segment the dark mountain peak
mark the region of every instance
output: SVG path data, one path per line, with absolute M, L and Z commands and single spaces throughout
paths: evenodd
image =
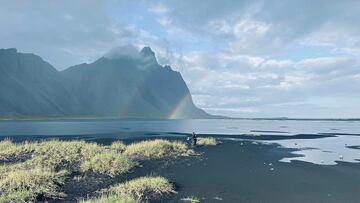
M 142 55 L 142 60 L 144 64 L 144 69 L 149 69 L 149 67 L 155 68 L 159 66 L 154 52 L 150 47 L 146 46 L 140 52 L 141 57 Z
M 149 46 L 145 46 L 140 52 L 142 55 L 146 56 L 150 56 L 155 57 L 155 53 L 154 52 Z
M 172 70 L 171 66 L 170 65 L 166 65 L 165 64 L 164 69 L 168 70 Z

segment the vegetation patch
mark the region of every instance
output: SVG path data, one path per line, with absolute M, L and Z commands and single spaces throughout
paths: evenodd
M 59 191 L 59 187 L 64 184 L 66 173 L 65 171 L 58 172 L 56 173 L 47 169 L 39 168 L 35 168 L 33 169 L 23 170 L 21 169 L 8 172 L 5 174 L 3 174 L 0 180 L 0 202 L 31 202 L 37 199 L 42 198 L 46 199 L 49 198 L 59 198 L 65 195 Z
M 13 162 L 22 161 L 30 157 L 28 155 L 34 151 L 35 147 L 33 143 L 25 142 L 20 144 L 16 144 L 11 141 L 12 140 L 6 139 L 0 142 L 0 161 L 7 162 Z
M 102 197 L 86 200 L 80 201 L 80 203 L 137 203 L 137 201 L 131 197 L 126 196 L 112 195 L 108 196 L 106 195 L 100 196 Z
M 96 172 L 102 174 L 106 174 L 113 177 L 127 172 L 136 166 L 137 164 L 136 162 L 126 156 L 113 153 L 102 153 L 96 155 L 88 160 L 82 163 L 81 167 L 83 171 L 91 171 Z
M 2 152 L 14 147 L 15 147 L 15 145 L 10 139 L 6 139 L 0 142 L 0 151 L 2 154 Z
M 31 192 L 25 191 L 15 191 L 17 192 L 6 193 L 0 194 L 0 203 L 21 203 L 32 202 L 33 197 L 32 196 Z
M 16 144 L 9 140 L 5 140 L 0 143 L 0 157 L 5 164 L 0 165 L 0 202 L 31 202 L 40 199 L 60 198 L 65 196 L 60 192 L 60 188 L 64 183 L 66 176 L 73 173 L 92 171 L 96 173 L 109 175 L 113 177 L 127 172 L 138 164 L 130 158 L 120 153 L 120 142 L 116 143 L 109 148 L 95 143 L 88 143 L 84 141 L 64 141 L 54 140 L 39 142 L 27 142 Z M 22 157 L 25 153 L 28 157 L 23 160 L 12 158 L 10 157 Z M 14 159 L 10 162 L 6 162 L 10 159 Z
M 114 150 L 119 153 L 121 153 L 125 151 L 126 147 L 126 146 L 123 142 L 119 141 L 117 141 L 113 142 L 110 146 L 110 149 Z
M 214 146 L 218 144 L 217 140 L 214 138 L 208 137 L 204 138 L 206 137 L 199 137 L 197 141 L 197 145 L 206 146 Z
M 65 141 L 54 140 L 38 143 L 34 151 L 34 158 L 28 161 L 28 165 L 40 166 L 52 169 L 57 171 L 64 169 L 68 170 L 71 172 L 79 171 L 81 163 L 90 159 L 104 150 L 103 146 L 100 146 L 95 143 L 87 143 L 84 141 Z
M 110 177 L 114 177 L 128 172 L 140 164 L 134 159 L 168 158 L 167 157 L 187 156 L 194 153 L 185 143 L 177 141 L 171 141 L 159 139 L 148 141 L 143 141 L 127 145 L 119 141 L 113 142 L 109 147 L 83 141 L 69 141 L 51 140 L 39 142 L 31 142 L 15 143 L 8 139 L 0 142 L 0 203 L 17 202 L 32 202 L 45 201 L 53 199 L 59 199 L 67 196 L 60 191 L 67 191 L 67 181 L 75 181 L 80 185 L 89 183 L 89 180 L 93 181 L 103 178 L 100 174 L 109 175 L 104 180 L 112 182 Z M 103 196 L 81 201 L 84 203 L 103 203 L 122 202 L 126 203 L 156 201 L 175 192 L 174 187 L 167 179 L 160 177 L 142 177 L 119 184 L 103 191 Z M 73 201 L 74 200 L 72 194 L 67 197 Z M 83 196 L 83 191 L 80 191 L 79 197 Z
M 155 139 L 157 140 L 143 141 L 139 142 L 128 145 L 124 153 L 127 155 L 136 157 L 141 158 L 160 158 L 172 156 L 187 156 L 192 153 L 192 151 L 188 149 L 188 148 L 185 143 L 176 141 L 171 142 L 171 141 L 159 139 Z
M 166 178 L 160 177 L 153 177 L 147 176 L 149 177 L 143 177 L 131 180 L 113 187 L 112 187 L 104 191 L 107 193 L 112 195 L 116 195 L 121 197 L 124 196 L 129 196 L 140 202 L 145 202 L 157 200 L 164 196 L 169 195 L 175 193 L 174 187 Z

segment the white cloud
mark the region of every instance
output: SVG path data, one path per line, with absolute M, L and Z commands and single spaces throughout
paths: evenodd
M 151 46 L 160 62 L 164 64 L 169 64 L 182 73 L 194 97 L 195 103 L 213 113 L 240 116 L 298 116 L 308 114 L 321 116 L 332 115 L 336 112 L 340 115 L 360 115 L 360 87 L 360 1 L 353 0 L 345 1 L 330 0 L 326 1 L 294 1 L 282 0 L 278 1 L 252 0 L 235 1 L 229 0 L 220 1 L 214 0 L 189 2 L 181 0 L 172 0 L 159 2 L 145 1 L 108 1 L 86 0 L 73 1 L 67 0 L 57 3 L 48 0 L 32 1 L 15 0 L 3 3 L 0 9 L 0 23 L 2 27 L 0 34 L 0 45 L 7 47 L 16 47 L 21 51 L 39 54 L 57 67 L 62 69 L 74 64 L 93 61 L 112 48 L 126 44 L 132 44 L 137 47 Z M 339 101 L 338 109 L 333 108 L 325 100 Z
M 162 4 L 158 3 L 158 4 L 152 6 L 149 10 L 149 11 L 159 15 L 165 14 L 169 12 L 170 10 L 169 8 Z
M 338 97 L 356 97 L 360 96 L 360 87 L 351 84 L 358 84 L 359 76 L 353 76 L 353 72 L 359 72 L 360 68 L 357 61 L 349 57 L 327 57 L 309 58 L 298 61 L 286 60 L 267 59 L 259 57 L 254 61 L 252 56 L 242 55 L 231 57 L 230 53 L 220 53 L 213 55 L 197 52 L 184 56 L 184 66 L 187 68 L 182 71 L 183 76 L 187 82 L 194 96 L 194 101 L 201 107 L 215 113 L 223 112 L 227 115 L 250 116 L 269 115 L 269 109 L 276 109 L 274 116 L 288 116 L 285 110 L 291 107 L 282 105 L 284 103 L 292 104 L 296 103 L 301 110 L 303 103 L 307 103 L 309 98 L 333 97 L 334 99 Z M 319 117 L 326 114 L 327 108 L 312 104 L 311 108 L 319 108 L 315 111 Z M 244 108 L 256 109 L 256 111 L 243 111 Z M 333 74 L 335 70 L 337 74 Z M 307 105 L 305 109 L 309 109 Z M 236 111 L 233 109 L 241 109 Z
M 269 31 L 270 27 L 269 25 L 263 22 L 254 20 L 239 20 L 234 26 L 234 33 L 236 37 L 240 38 L 247 35 L 264 35 Z

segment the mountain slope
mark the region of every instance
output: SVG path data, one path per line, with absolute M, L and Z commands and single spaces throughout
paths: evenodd
M 18 53 L 16 49 L 0 49 L 0 117 L 8 117 L 23 116 L 27 117 L 42 116 L 70 116 L 75 117 L 79 116 L 133 118 L 206 118 L 211 116 L 194 105 L 188 89 L 180 74 L 168 66 L 164 67 L 158 64 L 154 53 L 148 46 L 139 52 L 137 51 L 130 55 L 122 53 L 123 50 L 114 55 L 105 56 L 90 64 L 82 64 L 74 66 L 60 72 L 39 57 L 33 54 Z
M 18 53 L 16 49 L 0 49 L 0 115 L 7 116 L 16 116 L 20 115 L 31 116 L 60 116 L 77 114 L 77 104 L 76 100 L 66 88 L 64 78 L 56 69 L 36 55 L 28 54 Z
M 174 71 L 168 66 L 162 67 L 157 63 L 154 52 L 148 47 L 144 47 L 139 54 L 134 56 L 124 55 L 120 55 L 113 57 L 103 57 L 91 64 L 82 64 L 71 67 L 62 72 L 67 79 L 72 82 L 71 91 L 75 93 L 81 103 L 85 105 L 86 112 L 83 112 L 88 115 L 94 114 L 104 116 L 134 117 L 151 118 L 202 118 L 210 116 L 196 107 L 193 103 L 188 89 L 180 74 Z

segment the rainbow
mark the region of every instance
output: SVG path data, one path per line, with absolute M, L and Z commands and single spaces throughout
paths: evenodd
M 179 118 L 180 115 L 182 111 L 186 106 L 189 98 L 189 96 L 187 93 L 178 103 L 176 106 L 171 112 L 168 117 L 168 119 L 175 119 Z

